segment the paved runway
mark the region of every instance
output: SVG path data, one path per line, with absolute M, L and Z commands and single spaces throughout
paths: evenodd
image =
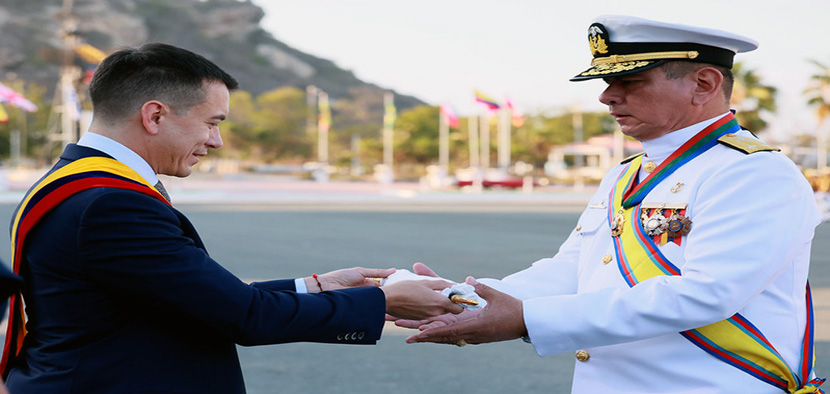
M 525 267 L 537 259 L 554 254 L 575 223 L 578 214 L 569 209 L 560 209 L 537 198 L 501 204 L 497 200 L 466 204 L 448 195 L 449 202 L 425 204 L 414 202 L 399 204 L 355 198 L 351 204 L 339 204 L 333 200 L 305 202 L 301 199 L 271 205 L 258 200 L 240 204 L 177 203 L 178 208 L 187 214 L 199 230 L 212 256 L 241 278 L 248 280 L 302 276 L 349 266 L 384 267 L 407 267 L 418 261 L 428 263 L 445 277 L 461 281 L 467 274 L 479 277 L 500 277 Z M 566 354 L 542 359 L 537 356 L 531 346 L 518 341 L 460 348 L 430 344 L 408 345 L 402 342 L 408 333 L 400 329 L 389 329 L 378 346 L 353 346 L 310 344 L 289 344 L 239 349 L 249 393 L 419 393 L 423 392 L 528 393 L 568 393 L 574 356 Z M 823 290 L 814 298 L 826 317 L 830 312 L 830 293 L 823 289 L 830 288 L 830 223 L 819 228 L 813 250 L 812 285 Z M 824 336 L 818 346 L 819 370 L 830 373 L 830 337 Z M 0 205 L 0 222 L 7 223 L 14 205 Z M 0 243 L 0 255 L 6 261 L 9 254 L 7 243 Z

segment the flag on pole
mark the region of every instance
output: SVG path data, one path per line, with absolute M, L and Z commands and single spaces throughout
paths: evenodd
M 5 84 L 0 83 L 0 103 L 7 103 L 18 108 L 20 108 L 29 112 L 33 112 L 37 111 L 37 106 L 33 103 L 18 93 L 4 85 Z
M 324 131 L 328 131 L 330 127 L 331 121 L 331 114 L 328 97 L 326 93 L 321 91 L 318 96 L 318 129 Z
M 453 128 L 459 128 L 459 120 L 457 116 L 450 106 L 446 104 L 442 104 L 440 107 L 440 112 L 446 121 L 449 126 Z
M 517 111 L 515 109 L 511 100 L 507 96 L 505 99 L 505 106 L 511 111 L 511 115 L 512 125 L 515 127 L 520 127 L 524 124 L 525 120 L 523 115 Z
M 394 104 L 394 95 L 391 93 L 386 93 L 384 96 L 384 114 L 383 119 L 384 125 L 384 129 L 389 130 L 394 130 L 394 124 L 396 120 L 396 108 Z
M 8 115 L 2 105 L 0 105 L 0 123 L 8 123 L 9 119 Z
M 99 64 L 106 58 L 106 54 L 102 51 L 89 44 L 83 44 L 76 47 L 76 53 L 86 62 L 92 64 Z
M 500 105 L 493 99 L 485 95 L 479 91 L 475 89 L 475 101 L 483 104 L 487 106 L 490 110 L 494 111 L 500 108 Z

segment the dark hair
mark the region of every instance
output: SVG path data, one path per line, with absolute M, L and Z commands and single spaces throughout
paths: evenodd
M 202 103 L 206 98 L 205 82 L 222 82 L 230 90 L 238 89 L 238 82 L 214 63 L 200 55 L 171 45 L 159 43 L 150 43 L 137 48 L 126 48 L 109 55 L 97 68 L 91 81 L 89 89 L 95 115 L 108 120 L 123 119 L 130 116 L 149 100 L 158 100 L 168 105 L 177 113 L 185 112 L 191 107 Z
M 667 62 L 660 66 L 663 70 L 667 79 L 677 79 L 705 67 L 712 67 L 718 70 L 723 75 L 724 79 L 722 85 L 722 90 L 724 93 L 727 104 L 730 100 L 734 83 L 734 76 L 730 68 L 718 65 L 706 63 L 677 60 L 673 60 Z

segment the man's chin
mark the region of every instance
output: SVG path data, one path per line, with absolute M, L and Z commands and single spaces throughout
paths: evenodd
M 192 173 L 192 168 L 188 167 L 180 169 L 176 171 L 160 172 L 159 174 L 168 176 L 172 177 L 183 178 L 190 176 Z

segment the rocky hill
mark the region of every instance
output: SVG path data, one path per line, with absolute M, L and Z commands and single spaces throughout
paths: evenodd
M 370 100 L 358 99 L 370 103 L 364 110 L 381 113 L 381 96 L 385 89 L 359 80 L 349 71 L 341 69 L 331 61 L 303 53 L 281 42 L 259 26 L 264 14 L 261 8 L 245 0 L 4 0 L 0 4 L 0 79 L 12 76 L 49 87 L 57 84 L 60 58 L 65 47 L 62 35 L 62 10 L 65 2 L 71 3 L 73 16 L 78 20 L 74 33 L 79 40 L 107 52 L 148 42 L 164 42 L 184 47 L 204 55 L 224 68 L 238 79 L 242 89 L 257 94 L 284 86 L 292 86 L 304 89 L 311 84 L 327 92 L 333 99 L 357 99 L 368 94 L 378 98 Z M 395 95 L 398 110 L 424 103 L 414 97 Z

